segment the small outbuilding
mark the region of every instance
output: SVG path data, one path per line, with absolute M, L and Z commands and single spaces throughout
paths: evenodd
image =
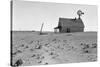
M 84 13 L 80 12 L 80 10 L 78 11 L 81 13 L 76 13 L 79 15 L 79 18 L 73 18 L 75 19 L 67 18 L 59 18 L 58 26 L 54 28 L 55 32 L 56 32 L 58 29 L 60 33 L 64 33 L 77 32 L 84 32 L 84 27 L 85 27 L 81 18 L 80 19 L 81 14 L 82 14 Z

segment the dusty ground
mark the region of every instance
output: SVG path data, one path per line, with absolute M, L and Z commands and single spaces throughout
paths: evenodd
M 13 35 L 12 48 L 13 46 L 12 53 L 13 51 L 12 56 L 13 56 L 12 59 L 13 65 L 18 66 L 22 65 L 23 66 L 32 65 L 51 64 L 55 64 L 68 63 L 85 62 L 92 62 L 97 60 L 97 34 L 96 32 L 92 32 L 76 33 L 70 33 L 56 34 L 52 33 L 41 35 L 40 36 L 38 32 L 13 32 L 12 37 Z

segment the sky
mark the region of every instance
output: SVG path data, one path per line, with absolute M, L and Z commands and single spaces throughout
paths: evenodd
M 14 0 L 13 3 L 13 16 L 12 20 L 13 18 L 12 27 L 13 27 L 12 30 L 22 30 L 20 31 L 26 30 L 24 31 L 29 30 L 29 31 L 31 30 L 40 31 L 40 30 L 42 23 L 44 23 L 43 30 L 44 31 L 54 31 L 54 27 L 57 27 L 58 26 L 59 18 L 59 17 L 66 18 L 76 18 L 74 17 L 78 18 L 77 12 L 79 9 L 83 11 L 81 12 L 84 12 L 84 15 L 81 16 L 81 18 L 84 23 L 85 27 L 85 31 L 97 31 L 98 29 L 98 22 L 97 7 L 96 5 L 82 5 L 76 4 L 60 3 L 56 3 L 44 2 L 28 1 L 22 1 Z

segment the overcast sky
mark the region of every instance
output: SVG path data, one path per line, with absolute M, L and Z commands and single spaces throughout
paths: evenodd
M 13 3 L 13 30 L 34 30 L 39 31 L 42 24 L 44 22 L 43 32 L 44 31 L 52 31 L 54 30 L 54 26 L 55 27 L 58 25 L 59 17 L 68 18 L 73 18 L 78 17 L 77 13 L 77 9 L 78 11 L 79 9 L 83 11 L 84 13 L 85 14 L 81 17 L 85 25 L 85 31 L 97 31 L 98 22 L 96 21 L 98 20 L 97 17 L 97 6 L 91 5 L 83 5 L 69 4 L 65 3 L 67 4 L 59 3 L 48 3 L 42 2 L 26 1 L 21 1 L 15 0 Z

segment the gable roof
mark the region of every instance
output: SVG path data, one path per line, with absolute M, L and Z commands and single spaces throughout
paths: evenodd
M 63 27 L 80 27 L 84 28 L 84 25 L 82 19 L 81 21 L 81 17 L 80 19 L 78 18 L 79 19 L 73 18 L 75 19 L 65 18 L 59 18 L 59 22 L 58 27 L 62 26 Z

